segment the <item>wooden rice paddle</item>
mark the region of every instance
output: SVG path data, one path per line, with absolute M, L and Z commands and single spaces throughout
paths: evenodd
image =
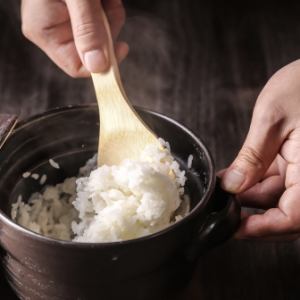
M 114 165 L 118 164 L 125 159 L 137 159 L 147 144 L 160 143 L 155 135 L 141 119 L 130 103 L 122 85 L 118 66 L 114 51 L 113 43 L 109 25 L 105 14 L 103 13 L 104 22 L 108 39 L 107 42 L 108 48 L 106 53 L 109 59 L 110 63 L 109 69 L 104 73 L 93 73 L 92 77 L 96 93 L 100 116 L 100 126 L 98 152 L 98 166 L 103 165 Z

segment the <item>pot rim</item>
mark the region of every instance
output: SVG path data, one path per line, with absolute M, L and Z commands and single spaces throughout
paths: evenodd
M 163 114 L 142 107 L 134 106 L 138 112 L 140 111 L 148 113 L 151 115 L 157 116 L 168 121 L 181 129 L 194 140 L 204 153 L 208 163 L 209 174 L 208 175 L 208 186 L 199 202 L 188 214 L 178 221 L 157 232 L 148 235 L 133 239 L 121 241 L 107 242 L 85 242 L 61 240 L 41 235 L 30 230 L 18 224 L 10 218 L 0 209 L 0 221 L 4 223 L 28 237 L 50 244 L 63 246 L 65 247 L 88 248 L 97 248 L 129 245 L 146 241 L 158 238 L 169 232 L 174 230 L 181 225 L 196 217 L 200 209 L 207 204 L 214 190 L 216 181 L 214 163 L 211 154 L 201 139 L 196 136 L 193 131 L 181 124 L 177 121 Z M 92 104 L 76 105 L 70 105 L 54 108 L 27 118 L 18 122 L 15 128 L 11 134 L 12 135 L 21 130 L 28 125 L 42 120 L 42 119 L 50 117 L 58 113 L 63 113 L 69 110 L 96 108 L 96 104 L 90 103 Z

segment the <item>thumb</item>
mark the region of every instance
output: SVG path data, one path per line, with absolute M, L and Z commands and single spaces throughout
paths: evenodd
M 267 109 L 262 109 L 261 104 L 254 109 L 254 111 L 249 131 L 243 146 L 242 147 L 236 158 L 230 166 L 225 172 L 222 178 L 222 185 L 224 189 L 232 193 L 239 193 L 244 191 L 259 182 L 275 158 L 279 150 L 284 139 L 283 128 L 283 117 L 281 113 L 273 108 L 270 104 Z
M 108 66 L 108 59 L 104 51 L 107 40 L 107 38 L 102 15 L 102 10 L 101 1 L 97 0 L 66 0 L 66 2 L 70 16 L 74 40 L 78 53 L 83 64 L 88 70 L 93 73 L 102 72 L 106 70 Z

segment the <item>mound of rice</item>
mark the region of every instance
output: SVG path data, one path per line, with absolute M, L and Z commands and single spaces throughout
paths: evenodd
M 80 170 L 78 178 L 68 178 L 62 183 L 52 186 L 47 186 L 42 193 L 34 193 L 27 202 L 23 202 L 20 195 L 16 203 L 12 205 L 11 216 L 18 224 L 43 235 L 59 239 L 87 242 L 108 242 L 126 240 L 144 236 L 161 230 L 182 217 L 178 212 L 184 193 L 184 187 L 186 179 L 184 171 L 180 170 L 179 164 L 173 158 L 167 143 L 162 142 L 164 147 L 159 148 L 155 145 L 148 145 L 143 152 L 139 160 L 126 160 L 116 166 L 102 166 L 96 169 L 96 158 L 89 160 L 85 166 Z

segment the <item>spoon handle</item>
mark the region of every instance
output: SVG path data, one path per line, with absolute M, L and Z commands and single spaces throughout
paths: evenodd
M 125 91 L 123 87 L 121 79 L 118 65 L 114 49 L 114 46 L 111 32 L 109 23 L 108 22 L 106 14 L 102 10 L 102 15 L 104 26 L 106 32 L 107 38 L 107 48 L 103 49 L 107 57 L 109 62 L 109 66 L 107 71 L 106 72 L 98 73 L 92 73 L 92 79 L 98 83 L 100 80 L 100 84 L 95 85 L 96 88 L 97 86 L 96 93 L 98 88 L 99 91 L 102 85 L 102 90 L 109 88 L 109 84 L 113 85 L 114 89 L 117 85 L 118 87 L 120 92 L 122 92 L 123 96 L 126 96 Z
M 105 14 L 103 11 L 103 19 L 107 35 L 107 45 L 106 54 L 109 59 L 110 65 L 107 71 L 102 73 L 91 73 L 96 93 L 99 108 L 100 120 L 100 127 L 98 153 L 98 165 L 107 164 L 114 164 L 122 161 L 126 155 L 130 158 L 136 158 L 140 153 L 142 148 L 149 142 L 153 143 L 157 141 L 156 137 L 135 111 L 126 95 L 121 79 L 119 69 L 114 50 L 114 47 L 109 24 Z M 137 133 L 142 133 L 139 141 L 130 147 L 130 140 L 136 139 Z M 121 146 L 125 149 L 123 151 L 119 150 Z M 111 153 L 111 151 L 114 148 L 118 149 Z

